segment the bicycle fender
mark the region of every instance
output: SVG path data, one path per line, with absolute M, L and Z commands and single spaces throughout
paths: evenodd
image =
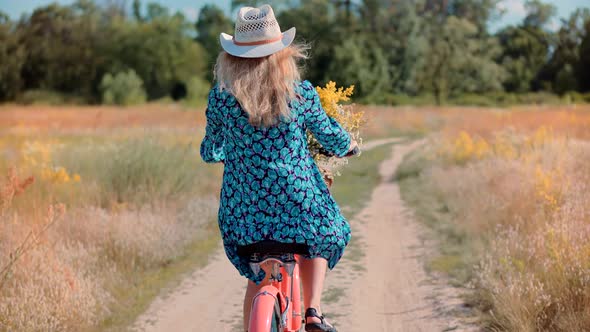
M 282 296 L 277 288 L 273 286 L 264 286 L 256 295 L 253 302 L 250 316 L 248 332 L 266 332 L 270 331 L 275 308 L 275 304 L 277 300 L 282 301 Z
M 291 281 L 293 284 L 293 292 L 291 295 L 291 306 L 290 308 L 291 314 L 287 317 L 291 320 L 287 322 L 292 331 L 300 331 L 302 324 L 301 299 L 300 294 L 300 284 L 299 265 L 302 258 L 298 254 L 296 257 L 298 263 L 295 268 Z M 289 294 L 288 292 L 284 294 Z

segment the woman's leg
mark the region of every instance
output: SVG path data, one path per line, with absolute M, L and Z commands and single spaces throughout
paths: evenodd
M 321 295 L 323 290 L 323 286 L 327 269 L 327 260 L 320 257 L 317 258 L 300 260 L 300 275 L 303 287 L 303 292 L 304 308 L 315 308 L 320 315 L 322 314 L 321 307 Z M 313 318 L 308 318 L 308 323 L 319 323 L 320 319 L 311 317 Z

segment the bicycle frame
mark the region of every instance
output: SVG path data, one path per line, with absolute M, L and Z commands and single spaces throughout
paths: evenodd
M 280 319 L 278 330 L 282 332 L 292 332 L 299 331 L 302 325 L 299 265 L 300 259 L 299 255 L 294 255 L 295 262 L 286 264 L 276 259 L 269 259 L 262 262 L 252 264 L 258 264 L 258 268 L 267 261 L 272 265 L 267 274 L 270 273 L 269 284 L 262 287 L 260 291 L 255 295 L 253 300 L 249 323 L 249 332 L 266 332 L 271 331 L 273 314 L 279 315 Z M 278 301 L 280 308 L 277 308 Z

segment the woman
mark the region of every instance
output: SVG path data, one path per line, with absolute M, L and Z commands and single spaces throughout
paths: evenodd
M 321 315 L 320 297 L 327 268 L 332 269 L 340 259 L 350 238 L 350 228 L 331 195 L 307 147 L 306 130 L 310 130 L 326 150 L 340 157 L 344 156 L 358 145 L 346 131 L 322 109 L 316 89 L 307 81 L 301 81 L 296 61 L 305 59 L 303 46 L 292 45 L 295 34 L 295 27 L 282 33 L 270 6 L 265 5 L 258 8 L 244 7 L 239 10 L 233 37 L 222 32 L 220 39 L 223 49 L 218 58 L 215 68 L 216 84 L 210 92 L 206 113 L 207 119 L 206 133 L 199 151 L 204 161 L 225 163 L 218 219 L 226 254 L 241 274 L 249 279 L 244 304 L 244 325 L 247 330 L 252 298 L 265 283 L 265 271 L 255 275 L 249 267 L 247 259 L 237 255 L 237 247 L 251 244 L 264 240 L 308 244 L 309 254 L 300 265 L 304 297 L 306 331 L 336 331 Z

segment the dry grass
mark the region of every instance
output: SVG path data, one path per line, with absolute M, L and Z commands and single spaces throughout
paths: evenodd
M 135 312 L 133 306 L 142 306 L 134 295 L 119 290 L 130 288 L 155 295 L 158 291 L 141 288 L 142 278 L 161 280 L 162 284 L 145 287 L 162 287 L 171 276 L 153 277 L 175 261 L 186 259 L 188 250 L 212 232 L 210 225 L 216 213 L 217 201 L 210 195 L 220 187 L 220 167 L 206 167 L 198 157 L 198 140 L 202 135 L 203 112 L 188 112 L 175 106 L 149 105 L 145 107 L 123 109 L 104 107 L 36 107 L 0 106 L 0 131 L 4 133 L 0 141 L 0 172 L 10 176 L 0 182 L 0 307 L 0 331 L 80 331 L 102 326 L 116 313 L 111 310 Z M 58 212 L 58 207 L 67 207 L 63 213 Z M 18 166 L 18 173 L 13 172 L 11 166 Z
M 451 268 L 466 269 L 477 296 L 475 300 L 486 315 L 487 325 L 491 330 L 506 331 L 584 331 L 590 324 L 590 217 L 587 207 L 590 203 L 590 177 L 586 168 L 590 160 L 590 143 L 567 136 L 586 137 L 589 132 L 581 130 L 586 124 L 581 124 L 570 131 L 564 127 L 557 133 L 546 126 L 528 134 L 530 126 L 519 115 L 515 118 L 522 127 L 498 132 L 487 131 L 496 124 L 483 127 L 481 133 L 474 131 L 456 133 L 453 127 L 433 141 L 414 165 L 421 169 L 405 174 L 417 175 L 424 187 L 423 195 L 435 197 L 449 215 L 448 221 L 458 237 L 446 239 L 469 251 L 470 257 L 457 256 L 464 262 Z M 561 127 L 563 115 L 557 111 L 553 124 Z M 539 117 L 532 117 L 530 121 L 539 124 Z M 545 121 L 551 121 L 549 117 L 540 117 Z
M 434 130 L 443 129 L 451 134 L 466 130 L 485 136 L 499 130 L 510 128 L 529 131 L 535 130 L 541 126 L 551 126 L 556 133 L 562 133 L 581 138 L 588 138 L 590 125 L 590 105 L 555 106 L 521 106 L 497 109 L 473 107 L 389 107 L 356 105 L 355 110 L 365 113 L 368 124 L 364 127 L 363 136 L 373 137 L 386 136 L 392 133 L 426 133 Z M 91 133 L 95 130 L 104 131 L 111 129 L 173 128 L 177 130 L 200 128 L 205 124 L 204 108 L 192 109 L 177 105 L 151 104 L 124 108 L 104 106 L 32 106 L 8 105 L 0 106 L 0 131 L 17 133 L 32 128 L 43 131 L 57 131 L 62 135 L 69 132 L 78 132 Z
M 148 104 L 146 105 L 125 107 L 105 106 L 42 106 L 0 105 L 0 128 L 5 129 L 17 130 L 21 128 L 34 128 L 46 131 L 52 130 L 62 132 L 86 129 L 143 128 L 193 128 L 205 124 L 204 107 L 195 112 L 191 109 L 177 104 Z
M 7 172 L 9 165 L 18 165 L 22 178 L 16 183 L 22 186 L 27 175 L 35 175 L 35 182 L 12 199 L 2 201 L 2 216 L 0 220 L 0 267 L 11 262 L 11 255 L 30 234 L 37 234 L 35 244 L 12 265 L 0 293 L 0 331 L 79 331 L 98 324 L 112 315 L 111 308 L 123 308 L 116 290 L 135 280 L 131 276 L 166 266 L 203 234 L 202 223 L 214 216 L 216 203 L 208 194 L 219 189 L 220 168 L 203 165 L 198 159 L 198 138 L 203 135 L 204 115 L 202 111 L 192 112 L 175 105 L 151 105 L 133 108 L 0 106 L 0 171 Z M 477 289 L 480 308 L 487 311 L 490 328 L 509 331 L 582 331 L 590 325 L 589 249 L 590 219 L 586 206 L 590 203 L 588 165 L 590 161 L 590 147 L 582 140 L 590 138 L 590 106 L 552 108 L 522 107 L 513 109 L 449 108 L 394 108 L 357 106 L 370 120 L 362 135 L 366 139 L 400 134 L 417 135 L 440 131 L 430 150 L 405 162 L 401 177 L 420 179 L 423 189 L 417 197 L 437 202 L 440 212 L 452 216 L 444 226 L 464 254 L 467 247 L 476 265 L 461 265 L 462 256 L 438 261 L 470 270 L 466 273 Z M 67 212 L 43 232 L 39 232 L 47 222 L 47 207 L 59 202 L 66 204 Z M 133 158 L 140 167 L 136 169 L 124 161 Z M 150 179 L 150 174 L 158 174 L 156 182 Z M 146 142 L 137 148 L 138 139 Z
M 447 135 L 453 136 L 463 131 L 489 138 L 499 131 L 510 129 L 523 133 L 530 133 L 542 126 L 551 127 L 556 134 L 586 139 L 590 138 L 590 105 L 574 105 L 572 106 L 551 107 L 543 106 L 522 106 L 505 109 L 482 108 L 472 107 L 420 107 L 396 107 L 362 106 L 357 109 L 364 112 L 369 122 L 365 131 L 369 137 L 381 136 L 393 133 L 410 134 L 422 134 L 440 130 L 444 131 Z
M 131 210 L 111 211 L 90 206 L 75 208 L 60 216 L 49 216 L 40 221 L 35 215 L 21 212 L 8 204 L 0 218 L 0 267 L 10 265 L 0 291 L 0 331 L 80 331 L 98 324 L 110 314 L 109 308 L 117 299 L 108 291 L 122 284 L 128 275 L 166 265 L 184 253 L 185 248 L 192 242 L 205 235 L 202 227 L 214 217 L 217 202 L 212 197 L 190 199 L 179 207 L 172 209 L 167 206 L 159 207 L 144 207 Z M 27 196 L 25 192 L 14 198 L 13 202 Z M 18 260 L 11 262 L 16 253 L 22 253 Z M 26 245 L 26 250 L 21 250 L 22 245 L 32 241 L 32 245 Z
M 426 150 L 407 159 L 398 174 L 398 178 L 406 178 L 404 187 L 413 200 L 422 202 L 420 215 L 425 216 L 443 240 L 442 255 L 433 259 L 432 266 L 450 273 L 460 282 L 468 281 L 476 292 L 470 300 L 481 310 L 484 326 L 493 331 L 587 331 L 590 325 L 590 215 L 587 208 L 590 204 L 590 176 L 587 172 L 590 153 L 590 105 L 556 107 L 532 106 L 506 109 L 459 108 L 410 108 L 363 107 L 369 123 L 366 129 L 366 138 L 395 134 L 416 135 L 438 132 Z

